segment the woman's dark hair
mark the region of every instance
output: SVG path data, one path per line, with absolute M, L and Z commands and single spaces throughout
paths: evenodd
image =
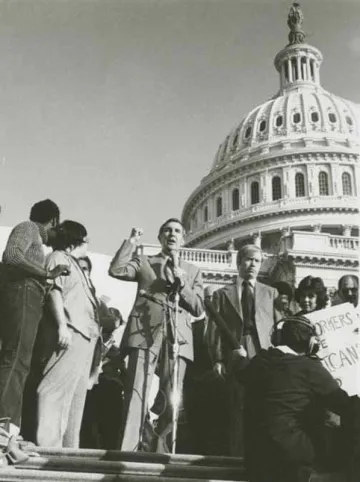
M 56 223 L 60 222 L 59 221 L 60 215 L 60 211 L 58 207 L 54 202 L 49 199 L 45 199 L 47 200 L 40 201 L 34 204 L 31 209 L 30 214 L 30 220 L 34 222 L 43 223 L 47 223 L 55 219 Z
M 311 337 L 316 335 L 315 331 L 315 327 L 312 326 L 310 321 L 306 317 L 302 316 L 293 316 L 284 318 L 284 323 L 281 328 L 280 333 L 279 340 L 281 345 L 285 345 L 289 347 L 298 353 L 307 353 L 309 350 L 310 341 Z
M 52 246 L 54 250 L 65 250 L 71 247 L 74 248 L 79 246 L 83 244 L 87 235 L 87 231 L 83 225 L 77 222 L 69 220 L 66 220 L 57 226 L 56 231 L 56 235 L 54 241 L 52 242 Z
M 275 282 L 272 286 L 278 290 L 279 295 L 287 295 L 289 300 L 289 303 L 293 298 L 293 290 L 291 286 L 287 283 L 282 281 L 278 281 L 280 282 Z
M 316 305 L 317 310 L 325 308 L 329 298 L 328 297 L 326 292 L 326 288 L 322 279 L 318 277 L 307 276 L 301 280 L 295 292 L 295 300 L 299 304 L 301 296 L 307 293 L 315 294 L 317 296 Z

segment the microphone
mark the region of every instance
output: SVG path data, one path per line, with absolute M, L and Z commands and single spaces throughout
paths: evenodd
M 179 292 L 181 289 L 182 285 L 182 281 L 180 277 L 175 275 L 175 274 L 174 270 L 178 271 L 179 267 L 179 252 L 177 251 L 172 251 L 170 254 L 170 258 L 172 262 L 173 268 L 174 282 L 172 286 L 172 291 L 175 292 Z

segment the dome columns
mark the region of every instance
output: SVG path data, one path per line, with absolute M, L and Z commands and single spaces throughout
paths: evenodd
M 352 236 L 351 235 L 352 225 L 342 225 L 342 235 L 348 237 Z

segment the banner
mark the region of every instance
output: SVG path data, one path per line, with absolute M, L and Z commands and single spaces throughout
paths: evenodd
M 320 340 L 320 350 L 318 354 L 323 364 L 338 382 L 341 387 L 350 395 L 360 395 L 360 337 L 359 332 L 360 324 L 359 315 L 356 309 L 349 302 L 322 310 L 313 312 L 305 315 L 309 320 L 315 324 L 317 334 Z

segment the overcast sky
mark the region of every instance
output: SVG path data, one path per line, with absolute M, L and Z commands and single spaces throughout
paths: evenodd
M 250 109 L 270 98 L 278 90 L 279 80 L 272 63 L 276 53 L 286 45 L 288 30 L 286 23 L 290 0 L 2 0 L 0 4 L 0 183 L 1 225 L 12 225 L 27 218 L 31 204 L 48 196 L 60 205 L 63 219 L 79 220 L 88 228 L 92 251 L 112 254 L 132 226 L 144 227 L 144 242 L 155 242 L 158 227 L 166 218 L 180 215 L 185 200 L 209 170 L 218 146 L 230 131 Z M 334 93 L 360 104 L 360 0 L 307 0 L 302 3 L 308 42 L 321 50 L 325 58 L 321 72 L 322 86 Z

